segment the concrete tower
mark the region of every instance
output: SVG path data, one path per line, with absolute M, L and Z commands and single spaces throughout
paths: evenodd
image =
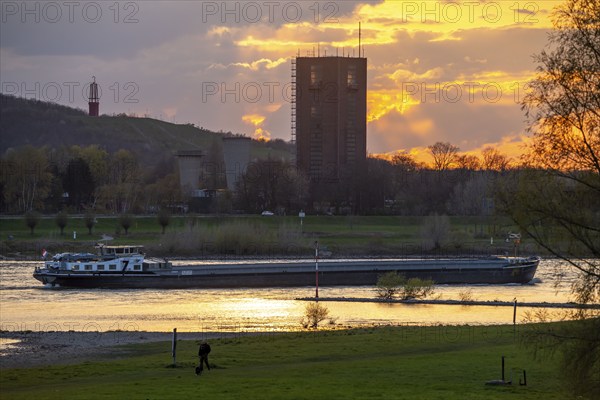
M 367 59 L 363 57 L 315 56 L 311 57 L 297 57 L 293 66 L 293 77 L 295 77 L 295 94 L 292 106 L 293 114 L 293 134 L 296 140 L 297 149 L 296 160 L 298 168 L 308 176 L 313 184 L 337 182 L 343 179 L 350 179 L 366 166 L 366 127 Z
M 202 160 L 206 154 L 199 150 L 187 150 L 185 151 L 178 151 L 176 155 L 179 164 L 180 182 L 181 187 L 192 191 L 196 191 L 200 189 L 200 177 L 202 166 Z
M 223 150 L 227 187 L 230 191 L 234 191 L 238 180 L 241 175 L 246 172 L 247 167 L 250 161 L 250 153 L 251 139 L 247 137 L 225 137 L 223 140 Z

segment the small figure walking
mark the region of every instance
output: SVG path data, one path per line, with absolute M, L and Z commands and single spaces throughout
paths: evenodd
M 208 360 L 208 354 L 210 353 L 211 349 L 209 344 L 205 342 L 204 342 L 200 344 L 198 355 L 199 355 L 199 365 L 196 369 L 196 375 L 201 375 L 203 371 L 203 364 L 205 363 L 209 371 L 211 369 L 210 368 Z

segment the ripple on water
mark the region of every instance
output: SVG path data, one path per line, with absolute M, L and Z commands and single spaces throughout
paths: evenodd
M 314 295 L 314 287 L 254 289 L 208 289 L 156 290 L 46 289 L 31 276 L 35 263 L 20 263 L 0 261 L 0 293 L 2 300 L 0 311 L 0 330 L 84 330 L 93 331 L 126 330 L 170 331 L 176 326 L 179 331 L 242 330 L 287 330 L 299 327 L 306 303 L 294 299 Z M 365 324 L 402 324 L 409 323 L 432 324 L 484 324 L 512 323 L 512 309 L 505 307 L 463 307 L 436 305 L 425 306 L 394 304 L 327 302 L 330 313 L 340 325 Z M 571 283 L 577 279 L 575 273 L 557 270 L 561 263 L 556 260 L 542 260 L 533 284 L 521 285 L 436 285 L 434 296 L 446 300 L 459 298 L 467 292 L 473 300 L 530 301 L 565 302 L 570 300 Z M 319 288 L 320 297 L 348 297 L 375 298 L 374 287 L 345 287 Z M 524 317 L 525 308 L 520 308 L 518 318 Z

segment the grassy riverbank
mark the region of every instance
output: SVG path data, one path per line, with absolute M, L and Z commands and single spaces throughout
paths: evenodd
M 371 216 L 308 216 L 304 219 L 302 228 L 298 216 L 182 216 L 172 217 L 164 235 L 155 216 L 136 216 L 127 234 L 119 225 L 117 217 L 100 217 L 90 236 L 81 217 L 70 217 L 63 236 L 52 217 L 41 219 L 32 236 L 22 217 L 0 219 L 0 255 L 7 257 L 30 256 L 37 257 L 43 247 L 52 253 L 66 251 L 89 251 L 91 245 L 107 235 L 115 239 L 109 243 L 118 244 L 144 244 L 152 254 L 172 257 L 177 256 L 233 255 L 240 256 L 298 256 L 311 255 L 314 241 L 318 240 L 322 249 L 328 249 L 334 256 L 411 255 L 423 252 L 445 254 L 497 254 L 512 249 L 504 240 L 507 232 L 517 230 L 508 220 L 482 217 L 450 217 L 450 225 L 441 243 L 441 248 L 433 250 L 426 245 L 421 231 L 428 217 Z M 522 251 L 539 254 L 540 250 L 524 239 Z M 77 238 L 73 240 L 73 231 L 77 231 Z M 490 237 L 494 237 L 494 244 L 490 245 Z
M 213 351 L 209 356 L 213 369 L 198 378 L 194 373 L 197 350 L 197 341 L 179 341 L 178 346 L 178 368 L 167 367 L 171 361 L 169 342 L 122 346 L 114 350 L 122 358 L 95 360 L 75 365 L 61 365 L 24 369 L 3 369 L 0 375 L 0 386 L 3 399 L 44 399 L 201 398 L 218 399 L 241 398 L 280 399 L 284 398 L 305 399 L 355 398 L 360 399 L 507 399 L 568 399 L 555 359 L 534 360 L 529 350 L 518 344 L 519 331 L 514 337 L 512 327 L 504 326 L 482 327 L 388 327 L 334 331 L 296 333 L 210 340 Z M 513 385 L 501 387 L 485 386 L 486 381 L 501 378 L 501 358 L 506 355 L 506 378 L 513 374 Z M 519 386 L 518 381 L 521 369 L 527 370 L 527 386 Z M 529 329 L 521 325 L 520 330 Z

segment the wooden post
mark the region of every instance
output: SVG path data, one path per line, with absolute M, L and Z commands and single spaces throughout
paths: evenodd
M 176 365 L 176 353 L 177 335 L 177 328 L 175 328 L 173 329 L 172 348 L 173 366 L 174 368 Z
M 318 281 L 319 275 L 318 266 L 319 248 L 318 241 L 315 241 L 315 263 L 316 269 L 315 267 L 316 275 L 316 289 L 315 296 L 317 302 L 319 297 L 318 292 Z

